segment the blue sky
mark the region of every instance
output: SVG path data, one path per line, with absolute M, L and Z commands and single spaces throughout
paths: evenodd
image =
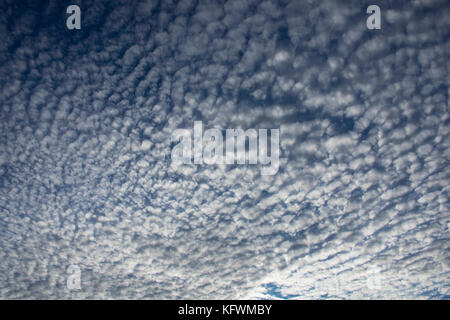
M 450 7 L 445 0 L 385 1 L 215 1 L 3 1 L 0 18 L 0 296 L 4 299 L 182 299 L 377 299 L 448 299 L 450 293 L 449 133 L 449 97 Z M 262 176 L 257 165 L 175 165 L 170 162 L 172 133 L 177 129 L 192 129 L 194 121 L 202 121 L 206 128 L 280 129 L 280 168 L 275 176 Z M 381 6 L 381 30 L 366 29 L 366 8 L 372 3 Z M 81 30 L 66 29 L 66 7 L 72 3 L 81 7 Z M 82 273 L 80 290 L 67 288 L 68 267 L 76 264 Z

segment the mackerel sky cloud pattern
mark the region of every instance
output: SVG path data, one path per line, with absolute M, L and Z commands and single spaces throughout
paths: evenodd
M 304 298 L 450 298 L 450 239 L 449 182 L 450 136 L 449 99 L 450 5 L 446 0 L 382 1 L 262 1 L 258 0 L 198 1 L 3 1 L 0 12 L 0 299 L 136 298 L 141 299 Z M 263 176 L 255 165 L 183 165 L 181 169 L 171 163 L 172 131 L 181 128 L 192 129 L 194 121 L 202 121 L 205 128 L 280 128 L 280 166 L 276 176 Z M 366 29 L 366 8 L 373 3 L 381 6 L 382 30 Z M 73 3 L 81 7 L 81 30 L 66 29 L 66 8 Z M 78 265 L 81 271 L 81 290 L 69 290 L 66 285 L 69 265 Z

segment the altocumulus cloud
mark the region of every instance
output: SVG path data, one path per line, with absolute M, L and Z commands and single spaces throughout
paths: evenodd
M 382 298 L 450 298 L 449 166 L 450 146 L 449 93 L 450 11 L 447 0 L 381 1 L 382 30 L 366 30 L 366 9 L 373 1 L 187 1 L 3 1 L 0 22 L 0 298 Z M 184 165 L 181 171 L 170 162 L 171 133 L 178 128 L 190 128 L 197 119 L 209 128 L 280 128 L 280 168 L 275 176 L 262 176 L 256 166 L 224 166 Z M 66 6 L 77 3 L 81 9 L 81 30 L 66 30 Z M 81 290 L 69 290 L 66 285 L 69 265 L 78 265 L 81 271 Z

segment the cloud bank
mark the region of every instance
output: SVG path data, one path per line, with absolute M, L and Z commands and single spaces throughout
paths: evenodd
M 449 95 L 450 9 L 446 1 L 382 1 L 382 30 L 366 30 L 366 7 L 372 3 L 362 1 L 156 1 L 73 1 L 82 8 L 81 30 L 67 30 L 65 24 L 67 3 L 56 1 L 24 3 L 10 0 L 0 14 L 0 299 L 135 298 L 139 299 L 294 298 L 450 298 L 449 168 L 450 142 Z M 280 168 L 275 176 L 262 176 L 257 166 L 197 165 L 174 166 L 170 160 L 172 131 L 181 128 L 192 128 L 194 121 L 202 121 L 207 128 L 280 128 Z M 69 265 L 80 266 L 81 290 L 69 290 L 66 285 Z

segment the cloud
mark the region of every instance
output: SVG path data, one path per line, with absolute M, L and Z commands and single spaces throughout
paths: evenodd
M 69 32 L 64 26 L 65 8 L 53 1 L 46 6 L 15 7 L 1 13 L 0 99 L 0 297 L 57 299 L 82 298 L 443 298 L 449 297 L 449 228 L 448 185 L 449 83 L 447 73 L 448 7 L 444 1 L 384 1 L 382 30 L 365 30 L 365 5 L 359 2 L 229 1 L 225 3 L 170 1 L 80 3 L 83 29 Z M 192 127 L 196 119 L 211 128 L 280 128 L 280 168 L 276 176 L 262 176 L 256 166 L 186 165 L 181 170 L 170 163 L 173 130 Z M 81 267 L 81 290 L 69 290 L 66 285 L 69 265 Z

